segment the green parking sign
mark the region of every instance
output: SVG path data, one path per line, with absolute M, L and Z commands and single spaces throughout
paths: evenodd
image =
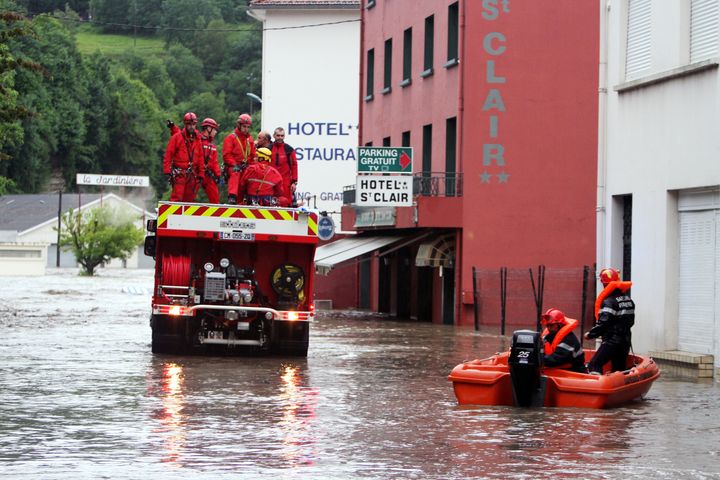
M 358 159 L 357 164 L 359 173 L 382 173 L 386 172 L 395 173 L 412 173 L 412 147 L 358 147 Z

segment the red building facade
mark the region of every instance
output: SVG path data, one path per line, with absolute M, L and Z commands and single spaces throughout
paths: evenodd
M 355 207 L 350 188 L 343 209 L 343 230 L 355 229 L 363 236 L 394 237 L 392 242 L 360 257 L 361 261 L 344 272 L 358 277 L 358 306 L 403 317 L 461 325 L 474 323 L 472 269 L 525 268 L 540 265 L 560 269 L 592 265 L 595 257 L 595 233 L 599 11 L 598 2 L 570 0 L 539 2 L 535 0 L 364 0 L 361 20 L 360 145 L 413 146 L 414 207 Z M 497 318 L 492 314 L 482 322 L 491 323 Z

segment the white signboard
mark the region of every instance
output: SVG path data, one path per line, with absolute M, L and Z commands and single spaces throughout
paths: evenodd
M 412 206 L 413 202 L 413 177 L 408 175 L 398 175 L 394 176 L 388 175 L 358 175 L 356 187 L 356 200 L 355 204 L 359 206 Z
M 92 174 L 78 173 L 76 176 L 76 184 L 81 185 L 118 186 L 131 187 L 150 187 L 149 176 L 144 176 L 112 175 Z

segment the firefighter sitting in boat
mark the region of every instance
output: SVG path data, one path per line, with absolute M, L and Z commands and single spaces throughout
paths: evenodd
M 544 367 L 561 368 L 580 373 L 586 373 L 583 347 L 573 331 L 579 324 L 578 320 L 567 318 L 562 311 L 551 307 L 541 318 L 544 329 L 542 335 L 544 346 Z
M 257 149 L 257 161 L 247 167 L 240 178 L 238 192 L 238 198 L 244 198 L 244 205 L 278 206 L 285 207 L 289 205 L 288 199 L 283 196 L 284 191 L 283 186 L 283 178 L 276 168 L 271 165 L 271 151 L 264 147 Z

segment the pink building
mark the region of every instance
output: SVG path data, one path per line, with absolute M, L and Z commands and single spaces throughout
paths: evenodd
M 597 2 L 570 0 L 539 1 L 534 0 L 363 0 L 361 34 L 360 145 L 412 146 L 415 203 L 413 207 L 354 206 L 354 191 L 348 187 L 343 213 L 343 230 L 355 229 L 372 244 L 326 261 L 328 268 L 358 263 L 328 275 L 358 276 L 358 306 L 407 318 L 461 325 L 474 323 L 472 267 L 485 272 L 543 266 L 549 271 L 593 265 L 595 257 L 595 234 L 599 9 Z M 557 282 L 549 288 L 544 304 L 569 309 L 571 314 L 579 315 L 580 301 L 563 306 L 562 289 L 575 287 Z M 480 323 L 497 323 L 497 306 L 485 305 Z M 528 299 L 508 297 L 509 309 L 515 303 L 527 311 Z

